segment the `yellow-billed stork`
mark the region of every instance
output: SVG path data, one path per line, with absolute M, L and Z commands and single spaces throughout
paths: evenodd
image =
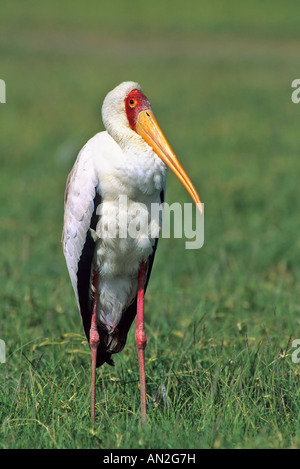
M 139 361 L 141 402 L 141 418 L 145 423 L 146 413 L 146 399 L 144 357 L 146 342 L 144 330 L 144 294 L 152 268 L 159 232 L 159 226 L 155 236 L 119 236 L 120 223 L 125 210 L 129 211 L 132 204 L 139 205 L 142 211 L 149 211 L 149 230 L 150 228 L 150 204 L 164 202 L 164 197 L 167 166 L 173 171 L 186 188 L 201 211 L 200 199 L 195 189 L 164 136 L 152 112 L 150 103 L 136 82 L 123 82 L 106 95 L 102 108 L 102 118 L 106 131 L 98 133 L 88 141 L 79 154 L 67 181 L 65 196 L 65 208 L 63 238 L 63 248 L 69 273 L 81 315 L 85 332 L 92 352 L 91 415 L 93 422 L 95 417 L 95 388 L 96 368 L 105 362 L 113 366 L 111 355 L 121 351 L 125 344 L 130 326 L 137 314 L 135 336 Z M 104 231 L 112 224 L 117 227 L 116 237 L 103 236 Z M 139 210 L 134 210 L 130 220 L 139 223 Z M 120 196 L 126 196 L 127 206 L 120 209 L 119 202 Z

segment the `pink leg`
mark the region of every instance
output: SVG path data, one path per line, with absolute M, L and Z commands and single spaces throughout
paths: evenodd
M 141 403 L 141 418 L 143 425 L 146 420 L 146 396 L 145 375 L 145 371 L 144 352 L 146 345 L 146 339 L 144 329 L 144 292 L 145 280 L 146 264 L 142 262 L 139 269 L 138 278 L 137 310 L 136 324 L 135 337 L 138 353 L 139 365 L 140 381 Z
M 92 359 L 91 382 L 91 417 L 93 423 L 95 419 L 95 392 L 96 372 L 97 350 L 99 343 L 99 336 L 97 328 L 97 321 L 96 312 L 97 308 L 98 286 L 98 273 L 95 270 L 93 280 L 94 294 L 93 305 L 93 311 L 90 332 L 90 346 L 92 354 Z

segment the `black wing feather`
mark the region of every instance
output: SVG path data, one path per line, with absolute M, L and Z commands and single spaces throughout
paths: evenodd
M 78 265 L 77 279 L 78 279 L 77 287 L 80 309 L 84 328 L 86 336 L 89 342 L 89 334 L 91 325 L 92 311 L 92 303 L 90 293 L 91 270 L 95 246 L 95 242 L 92 237 L 89 229 L 87 233 L 85 242 Z M 95 189 L 94 208 L 91 220 L 90 227 L 94 230 L 96 229 L 97 221 L 97 216 L 96 212 L 98 206 L 101 202 L 101 197 Z

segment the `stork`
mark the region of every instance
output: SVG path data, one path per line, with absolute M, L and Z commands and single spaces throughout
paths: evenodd
M 167 167 L 171 169 L 183 184 L 201 211 L 202 207 L 198 194 L 168 143 L 155 118 L 149 101 L 143 93 L 139 84 L 131 81 L 122 83 L 107 94 L 102 105 L 102 118 L 106 131 L 99 132 L 87 142 L 80 152 L 70 173 L 66 184 L 64 223 L 62 242 L 67 266 L 81 316 L 85 333 L 90 346 L 92 357 L 91 386 L 91 420 L 95 420 L 95 392 L 96 368 L 106 362 L 113 366 L 112 354 L 120 352 L 125 345 L 129 329 L 136 315 L 135 337 L 139 362 L 141 405 L 141 419 L 144 424 L 146 417 L 146 398 L 144 352 L 146 344 L 144 328 L 144 295 L 149 279 L 156 250 L 160 227 L 153 233 L 153 223 L 150 218 L 151 204 L 164 202 Z M 130 220 L 138 224 L 141 211 L 147 211 L 149 237 L 143 233 L 134 237 L 120 235 L 121 221 L 134 205 L 142 210 L 131 211 Z M 115 236 L 104 236 L 108 226 L 116 226 Z M 119 204 L 121 196 L 126 196 L 126 207 Z

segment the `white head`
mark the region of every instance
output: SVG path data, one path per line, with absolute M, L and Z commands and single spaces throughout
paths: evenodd
M 142 94 L 141 87 L 137 82 L 127 81 L 122 83 L 108 93 L 104 100 L 102 107 L 102 117 L 103 123 L 107 131 L 121 147 L 125 149 L 127 147 L 131 144 L 144 144 L 140 137 L 131 129 L 127 114 L 126 113 L 126 107 L 125 102 L 126 98 L 133 90 L 137 90 Z
M 104 125 L 107 131 L 111 136 L 120 146 L 124 150 L 132 147 L 136 150 L 147 144 L 152 148 L 159 158 L 163 160 L 177 176 L 186 188 L 202 213 L 202 206 L 198 195 L 190 180 L 177 159 L 159 126 L 152 112 L 150 101 L 143 93 L 139 84 L 135 82 L 128 81 L 122 83 L 107 94 L 104 100 L 102 108 L 102 117 Z

